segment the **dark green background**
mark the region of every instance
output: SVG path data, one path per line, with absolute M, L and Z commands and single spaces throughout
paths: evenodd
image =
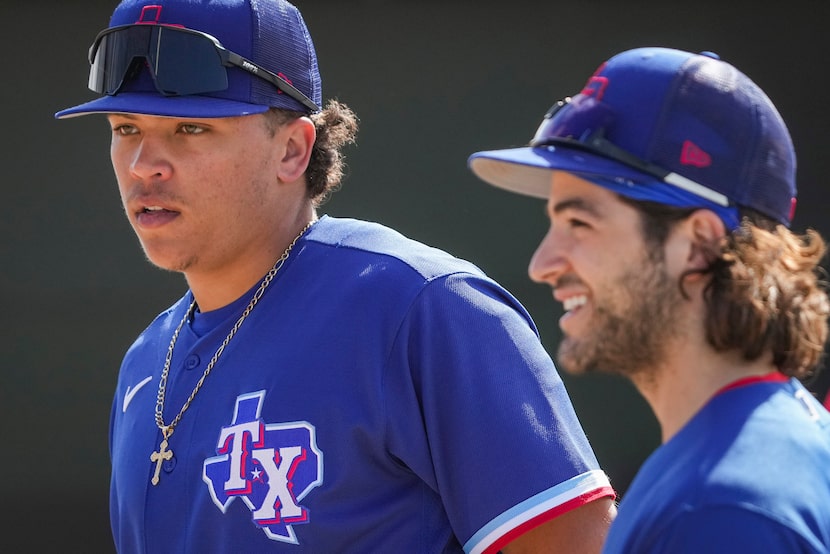
M 546 287 L 531 283 L 525 274 L 528 260 L 546 227 L 542 202 L 508 194 L 477 181 L 466 168 L 467 155 L 477 150 L 521 145 L 529 139 L 544 112 L 554 100 L 577 91 L 599 63 L 620 50 L 651 45 L 714 51 L 743 70 L 767 91 L 790 126 L 799 156 L 800 206 L 794 228 L 813 226 L 830 235 L 826 213 L 827 139 L 827 29 L 830 7 L 826 0 L 795 0 L 790 2 L 597 0 L 569 1 L 298 1 L 317 44 L 325 98 L 336 97 L 350 105 L 362 119 L 358 145 L 348 149 L 349 174 L 343 186 L 321 210 L 327 214 L 376 220 L 476 263 L 521 299 L 535 318 L 549 351 L 556 351 L 559 311 Z M 0 92 L 3 112 L 2 193 L 0 297 L 2 301 L 2 356 L 0 490 L 5 507 L 0 544 L 3 552 L 111 552 L 107 511 L 108 472 L 107 431 L 111 395 L 122 353 L 150 319 L 186 289 L 182 277 L 156 270 L 147 263 L 123 215 L 108 157 L 109 130 L 101 116 L 57 122 L 52 113 L 92 97 L 86 89 L 86 49 L 97 31 L 105 26 L 115 2 L 101 0 L 20 2 L 1 2 L 4 77 Z M 579 415 L 601 461 L 621 492 L 642 460 L 657 444 L 657 428 L 648 407 L 626 381 L 604 376 L 565 378 Z M 810 385 L 822 393 L 826 386 L 821 378 Z

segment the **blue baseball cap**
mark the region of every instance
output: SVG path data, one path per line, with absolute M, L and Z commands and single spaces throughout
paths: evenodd
M 114 10 L 108 27 L 99 34 L 90 50 L 90 88 L 103 96 L 89 102 L 60 111 L 54 115 L 61 118 L 97 113 L 128 113 L 177 117 L 231 117 L 265 112 L 272 107 L 307 113 L 318 111 L 322 100 L 321 83 L 315 48 L 305 22 L 297 8 L 286 0 L 123 0 Z
M 568 171 L 632 199 L 652 201 L 680 207 L 702 207 L 714 210 L 732 230 L 739 224 L 738 207 L 751 208 L 789 227 L 796 204 L 795 153 L 789 132 L 781 116 L 766 94 L 742 72 L 709 52 L 698 54 L 667 48 L 651 47 L 623 51 L 601 64 L 577 95 L 557 102 L 548 112 L 528 147 L 476 152 L 468 158 L 468 166 L 479 178 L 501 188 L 539 198 L 548 198 L 552 170 Z

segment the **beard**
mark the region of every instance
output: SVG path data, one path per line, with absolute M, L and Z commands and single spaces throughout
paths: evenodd
M 680 333 L 676 309 L 684 300 L 677 281 L 671 279 L 667 273 L 662 252 L 656 252 L 641 263 L 631 264 L 631 268 L 618 278 L 617 285 L 597 290 L 593 300 L 594 317 L 591 322 L 591 333 L 583 338 L 564 337 L 558 349 L 558 361 L 569 373 L 578 374 L 593 372 L 602 372 L 619 374 L 627 377 L 650 378 L 661 364 L 670 341 Z

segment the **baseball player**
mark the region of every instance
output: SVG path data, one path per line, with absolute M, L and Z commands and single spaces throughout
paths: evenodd
M 530 316 L 513 296 L 474 266 L 375 223 L 318 215 L 319 203 L 339 184 L 343 165 L 341 148 L 355 139 L 356 117 L 344 104 L 330 100 L 324 108 L 315 50 L 303 18 L 294 6 L 282 0 L 124 0 L 90 47 L 90 86 L 100 97 L 58 113 L 57 118 L 104 113 L 112 130 L 111 157 L 126 215 L 151 263 L 184 274 L 189 290 L 146 328 L 123 357 L 110 422 L 112 532 L 118 552 L 426 552 L 598 552 L 615 511 L 614 493 L 587 440 L 552 361 L 542 347 Z
M 607 371 L 627 376 L 651 405 L 662 429 L 662 444 L 645 462 L 622 500 L 604 550 L 607 554 L 776 552 L 830 553 L 830 415 L 798 380 L 815 370 L 827 338 L 828 297 L 817 279 L 818 264 L 826 249 L 823 239 L 813 230 L 800 235 L 789 230 L 796 198 L 794 149 L 787 128 L 771 101 L 747 76 L 712 53 L 695 54 L 667 48 L 648 47 L 621 52 L 602 64 L 577 94 L 553 105 L 528 147 L 472 154 L 469 167 L 483 180 L 508 190 L 546 199 L 550 228 L 530 261 L 530 278 L 549 285 L 565 311 L 559 323 L 564 335 L 556 361 L 571 372 Z

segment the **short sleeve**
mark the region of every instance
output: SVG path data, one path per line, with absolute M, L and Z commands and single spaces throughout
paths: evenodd
M 400 329 L 389 363 L 386 391 L 389 406 L 389 450 L 439 493 L 455 533 L 468 551 L 500 541 L 522 526 L 527 527 L 600 496 L 613 494 L 589 444 L 553 362 L 541 344 L 535 326 L 524 308 L 505 290 L 487 278 L 458 273 L 431 281 L 415 300 Z M 404 413 L 410 417 L 390 417 Z

